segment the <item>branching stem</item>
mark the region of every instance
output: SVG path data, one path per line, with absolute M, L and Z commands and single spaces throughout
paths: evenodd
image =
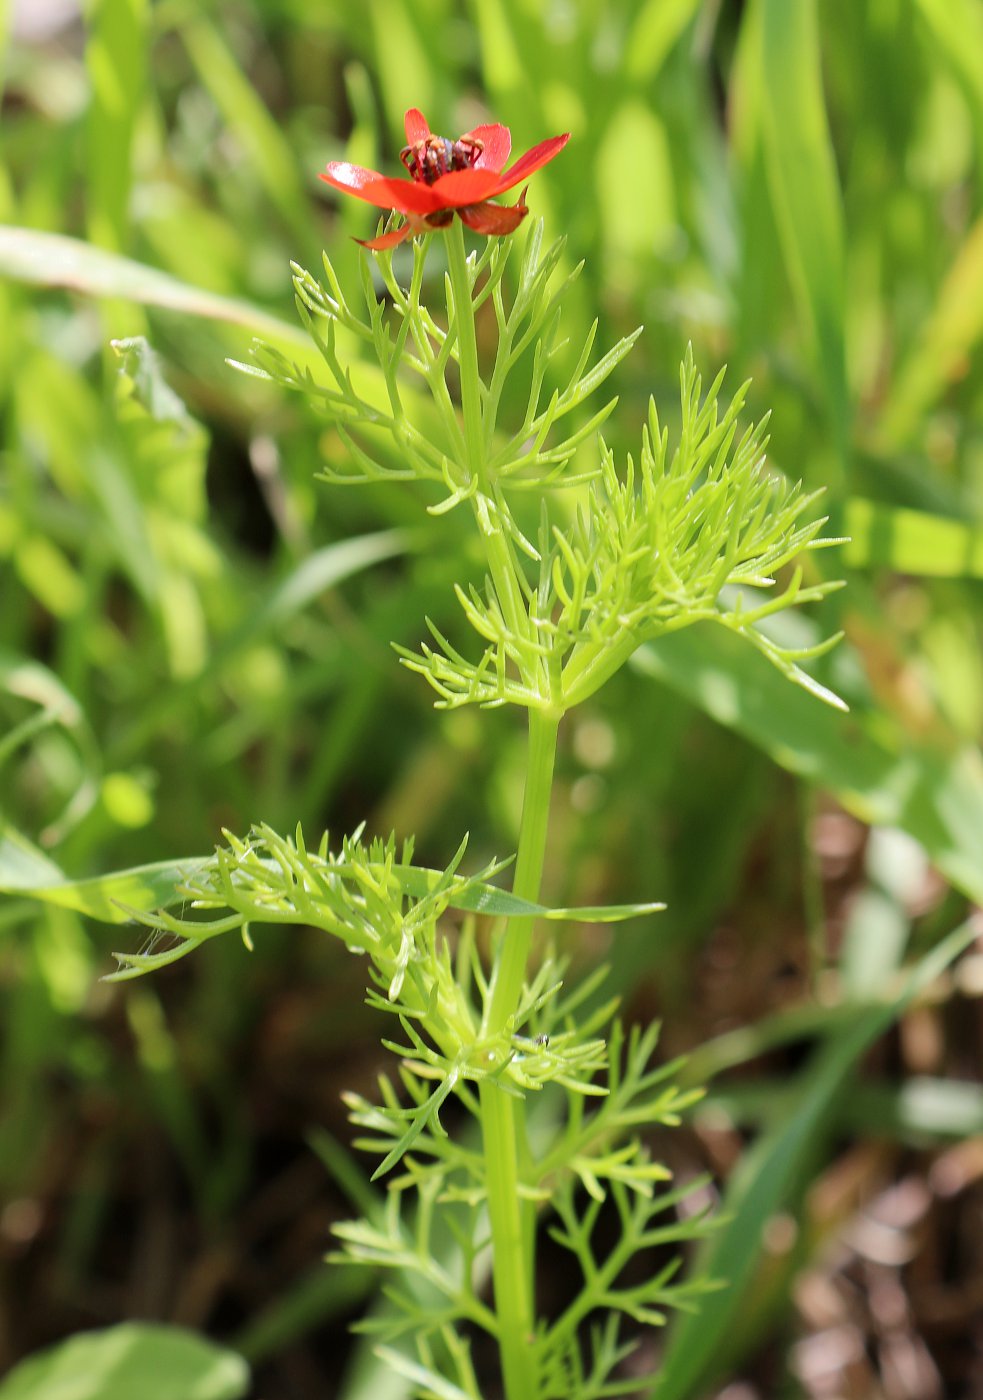
M 471 500 L 494 587 L 507 624 L 515 636 L 524 636 L 528 628 L 518 571 L 506 530 L 502 521 L 487 463 L 483 409 L 483 392 L 478 363 L 471 280 L 468 272 L 462 224 L 456 219 L 446 232 L 446 243 L 458 345 L 464 432 L 468 460 L 465 464 L 468 478 L 477 480 L 477 489 Z

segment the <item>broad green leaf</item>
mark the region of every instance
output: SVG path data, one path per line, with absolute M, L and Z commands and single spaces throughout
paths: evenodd
M 82 1333 L 20 1363 L 0 1384 L 0 1400 L 239 1400 L 249 1389 L 249 1369 L 241 1357 L 191 1332 L 165 1325 L 127 1323 L 106 1330 Z
M 843 324 L 844 315 L 843 218 L 839 186 L 823 93 L 816 0 L 761 0 L 761 62 L 760 121 L 769 186 L 786 263 L 815 351 L 837 447 L 844 464 L 850 435 Z
M 978 902 L 983 900 L 983 865 L 980 860 L 979 832 L 983 831 L 983 758 L 974 747 L 952 752 L 935 751 L 896 728 L 887 716 L 855 707 L 848 717 L 834 711 L 788 683 L 735 637 L 711 637 L 701 628 L 691 628 L 640 649 L 632 660 L 637 670 L 670 686 L 723 725 L 739 733 L 773 758 L 780 766 L 834 793 L 844 807 L 868 824 L 902 828 L 922 844 L 932 861 L 956 887 Z
M 726 1287 L 705 1297 L 698 1312 L 680 1316 L 674 1325 L 654 1396 L 661 1400 L 682 1400 L 697 1395 L 712 1377 L 724 1351 L 732 1348 L 741 1307 L 761 1253 L 763 1230 L 768 1220 L 787 1202 L 814 1154 L 821 1150 L 828 1123 L 848 1072 L 868 1047 L 901 1015 L 913 998 L 952 963 L 978 936 L 972 922 L 955 929 L 910 971 L 900 994 L 887 1003 L 861 1008 L 852 1023 L 829 1034 L 797 1084 L 787 1088 L 788 1111 L 778 1114 L 776 1124 L 746 1153 L 726 1193 L 723 1208 L 726 1221 L 700 1259 L 700 1271 L 725 1282 Z
M 959 520 L 922 511 L 890 506 L 854 497 L 846 501 L 845 534 L 849 537 L 843 545 L 843 556 L 846 563 L 855 567 L 884 567 L 912 575 L 947 577 L 983 577 L 983 530 Z

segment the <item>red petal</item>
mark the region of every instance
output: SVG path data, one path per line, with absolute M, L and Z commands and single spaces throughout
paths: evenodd
M 491 236 L 502 236 L 512 233 L 519 225 L 528 213 L 528 209 L 525 203 L 525 190 L 514 206 L 505 207 L 487 203 L 459 208 L 458 213 L 465 225 L 476 233 Z
M 384 178 L 380 173 L 345 162 L 332 161 L 327 164 L 325 172 L 318 177 L 335 187 L 350 193 L 357 192 L 367 183 L 378 181 Z
M 381 208 L 392 209 L 405 214 L 423 215 L 435 212 L 446 206 L 445 202 L 435 193 L 434 188 L 409 180 L 389 179 L 375 172 L 344 162 L 329 162 L 325 172 L 318 177 L 332 186 Z
M 367 240 L 354 239 L 363 247 L 376 251 L 387 249 L 396 246 L 413 234 L 414 230 L 413 224 L 407 221 L 397 229 L 392 230 L 373 239 Z
M 430 188 L 439 198 L 441 208 L 453 208 L 480 203 L 497 192 L 501 177 L 494 170 L 474 168 L 452 171 L 439 177 Z
M 413 146 L 416 142 L 427 139 L 431 134 L 427 120 L 417 108 L 410 108 L 405 112 L 404 121 L 407 144 Z
M 511 135 L 508 127 L 496 123 L 481 125 L 466 133 L 461 139 L 472 139 L 480 141 L 485 148 L 475 163 L 475 169 L 485 169 L 500 172 L 508 159 L 511 149 Z
M 502 174 L 496 193 L 501 193 L 511 188 L 550 161 L 563 149 L 569 139 L 569 132 L 543 141 L 528 151 L 508 170 Z

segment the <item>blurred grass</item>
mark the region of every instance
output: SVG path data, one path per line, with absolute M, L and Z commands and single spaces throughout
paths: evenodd
M 223 824 L 343 829 L 397 819 L 438 865 L 469 828 L 476 857 L 512 848 L 522 774 L 521 737 L 506 715 L 437 715 L 388 647 L 417 641 L 425 614 L 460 636 L 450 585 L 478 568 L 461 530 L 422 512 L 423 492 L 332 491 L 312 479 L 340 443 L 301 401 L 282 401 L 227 369 L 257 331 L 300 356 L 288 259 L 316 265 L 322 243 L 352 285 L 371 213 L 321 197 L 315 175 L 329 157 L 393 168 L 409 104 L 450 135 L 490 116 L 510 123 L 517 152 L 559 129 L 573 132 L 569 148 L 530 188 L 530 205 L 587 265 L 563 314 L 572 347 L 598 314 L 601 347 L 642 321 L 646 331 L 617 376 L 611 447 L 634 452 L 649 393 L 672 425 L 678 362 L 688 340 L 707 373 L 729 360 L 731 385 L 752 374 L 749 415 L 773 409 L 771 459 L 780 470 L 827 488 L 832 524 L 853 540 L 822 563 L 850 579 L 819 626 L 848 633 L 824 674 L 855 706 L 846 722 L 697 633 L 646 653 L 564 737 L 548 880 L 556 902 L 667 898 L 658 926 L 585 941 L 581 957 L 614 956 L 613 982 L 668 1017 L 681 1046 L 742 1026 L 752 1033 L 728 1072 L 761 1054 L 773 983 L 712 1012 L 699 1004 L 703 968 L 731 924 L 742 928 L 741 958 L 773 968 L 795 959 L 804 970 L 777 1010 L 800 1012 L 817 1067 L 830 1055 L 864 934 L 914 957 L 958 923 L 965 898 L 980 899 L 981 732 L 980 552 L 983 506 L 983 64 L 981 0 L 748 0 L 618 0 L 614 4 L 534 7 L 517 0 L 421 0 L 353 6 L 295 0 L 93 0 L 85 7 L 0 3 L 0 571 L 1 814 L 11 847 L 80 878 L 208 851 Z M 139 1135 L 170 1145 L 212 1239 L 233 1240 L 274 1156 L 337 1098 L 295 1088 L 362 1072 L 373 1036 L 357 1006 L 330 1000 L 339 969 L 303 937 L 243 952 L 220 946 L 140 1000 L 96 986 L 109 967 L 107 934 L 75 914 L 11 899 L 0 920 L 1 1071 L 14 1087 L 0 1121 L 5 1196 L 37 1200 L 64 1259 L 58 1306 L 42 1307 L 52 1270 L 23 1263 L 9 1300 L 24 1324 L 0 1336 L 0 1361 L 93 1319 L 85 1280 L 107 1279 L 106 1233 Z M 883 923 L 869 900 L 851 925 L 819 848 L 817 831 L 831 798 L 873 831 L 903 826 L 939 874 Z M 251 1319 L 341 1315 L 347 1294 L 306 1282 L 324 1242 L 315 1230 L 266 1289 L 210 1295 L 173 1259 L 149 1305 L 247 1335 Z M 158 356 L 150 391 L 107 350 L 110 337 L 147 335 Z M 331 1362 L 297 1342 L 268 1388 L 288 1396 Z M 778 1065 L 790 1123 L 810 1114 L 820 1072 Z M 826 1133 L 795 1183 L 769 1194 L 766 1211 L 792 1205 L 838 1150 Z M 879 1120 L 888 1134 L 943 1132 L 917 1098 Z M 253 1105 L 287 1093 L 297 1118 L 258 1129 Z M 792 1325 L 789 1302 L 763 1307 L 772 1344 L 783 1347 Z M 954 1065 L 980 1063 L 964 1043 L 937 1076 L 952 1086 Z M 826 1101 L 840 1123 L 843 1078 L 830 1077 Z M 736 1376 L 754 1336 L 733 1338 Z M 745 1180 L 768 1149 L 747 1152 Z

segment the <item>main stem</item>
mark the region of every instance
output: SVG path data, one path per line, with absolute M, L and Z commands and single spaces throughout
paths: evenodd
M 480 1087 L 480 1104 L 493 1254 L 493 1271 L 500 1352 L 507 1400 L 535 1400 L 537 1385 L 530 1349 L 535 1337 L 534 1263 L 534 1218 L 531 1204 L 520 1195 L 522 1169 L 527 1157 L 524 1102 L 504 1092 L 497 1084 L 485 1080 Z M 543 867 L 558 725 L 558 720 L 537 711 L 530 711 L 528 762 L 513 892 L 524 899 L 538 901 Z M 505 1030 L 519 1003 L 531 947 L 533 919 L 509 919 L 498 936 L 486 1028 L 492 1034 Z
M 480 1085 L 480 1110 L 493 1255 L 493 1275 L 499 1344 L 506 1400 L 536 1400 L 538 1386 L 530 1349 L 535 1337 L 534 1267 L 534 1222 L 529 1204 L 519 1193 L 527 1154 L 523 1100 L 507 1094 L 496 1084 L 487 1080 Z M 519 636 L 527 629 L 528 619 L 513 551 L 503 528 L 485 460 L 482 391 L 478 367 L 473 305 L 461 223 L 456 218 L 445 234 L 456 321 L 467 468 L 478 486 L 472 501 L 496 595 L 507 623 Z M 529 710 L 529 758 L 512 892 L 531 901 L 539 900 L 559 719 L 544 711 Z M 498 934 L 485 1030 L 490 1036 L 505 1032 L 518 1007 L 531 947 L 533 919 L 508 920 Z
M 542 711 L 530 710 L 527 767 L 519 840 L 513 883 L 513 894 L 536 903 L 540 894 L 559 720 Z M 503 1029 L 518 1005 L 528 965 L 534 922 L 533 918 L 515 918 L 505 925 L 495 966 L 487 1028 L 493 1032 Z

